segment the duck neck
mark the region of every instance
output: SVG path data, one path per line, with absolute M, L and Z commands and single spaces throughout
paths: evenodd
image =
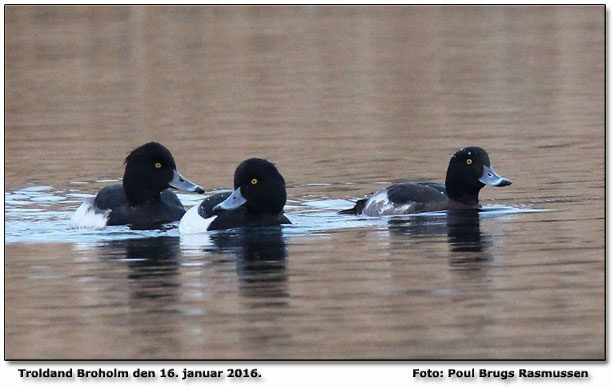
M 478 198 L 480 190 L 484 186 L 481 182 L 469 183 L 460 177 L 448 174 L 445 183 L 447 194 L 450 199 L 461 203 L 470 207 L 477 207 L 479 202 Z
M 160 194 L 159 190 L 148 188 L 150 186 L 142 175 L 133 172 L 128 168 L 126 168 L 123 179 L 123 187 L 127 198 L 130 203 L 134 205 L 148 201 L 156 200 L 160 200 Z
M 283 186 L 282 189 L 273 186 L 267 190 L 268 195 L 259 197 L 258 200 L 248 201 L 246 206 L 248 213 L 259 214 L 264 214 L 275 215 L 283 212 L 283 208 L 286 202 L 286 192 Z

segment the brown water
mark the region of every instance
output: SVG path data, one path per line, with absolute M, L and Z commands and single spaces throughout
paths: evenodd
M 7 7 L 6 12 L 5 209 L 5 355 L 9 359 L 128 359 L 297 358 L 306 359 L 604 359 L 604 202 L 604 7 Z M 261 233 L 216 233 L 194 240 L 179 237 L 177 230 L 133 231 L 121 226 L 97 231 L 69 230 L 68 220 L 81 201 L 122 176 L 122 161 L 131 149 L 153 139 L 172 150 L 181 173 L 209 190 L 231 187 L 233 170 L 241 160 L 258 155 L 275 162 L 288 184 L 287 215 L 295 225 Z M 335 215 L 358 198 L 400 179 L 443 181 L 450 155 L 458 148 L 477 144 L 488 150 L 495 170 L 514 182 L 509 188 L 486 188 L 481 192 L 482 212 L 440 213 L 378 219 Z M 187 207 L 199 203 L 203 195 L 180 195 Z

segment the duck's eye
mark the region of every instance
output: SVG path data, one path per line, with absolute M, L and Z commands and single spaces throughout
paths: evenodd
M 155 168 L 160 169 L 162 166 L 162 164 L 158 162 L 156 163 L 155 164 Z
M 472 158 L 471 160 L 470 158 L 466 160 L 466 163 L 469 165 L 471 165 L 473 161 L 472 162 Z
M 258 180 L 255 178 L 254 177 L 251 181 L 251 184 L 254 185 L 258 183 Z

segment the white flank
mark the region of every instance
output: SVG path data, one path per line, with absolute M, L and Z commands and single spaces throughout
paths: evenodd
M 396 215 L 405 214 L 409 212 L 413 202 L 402 204 L 396 204 L 390 201 L 388 197 L 387 190 L 380 190 L 374 194 L 367 202 L 363 210 L 363 214 L 369 216 Z
M 179 230 L 180 234 L 192 234 L 197 233 L 206 232 L 208 227 L 213 221 L 217 216 L 213 216 L 208 218 L 202 218 L 198 212 L 199 203 L 186 212 L 182 218 L 179 225 Z
M 96 210 L 94 206 L 94 198 L 85 201 L 77 210 L 71 218 L 70 224 L 71 228 L 92 228 L 97 229 L 105 227 L 111 210 Z

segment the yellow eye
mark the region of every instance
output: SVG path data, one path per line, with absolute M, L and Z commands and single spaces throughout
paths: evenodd
M 162 167 L 162 164 L 158 162 L 156 163 L 155 164 L 155 168 L 159 169 L 160 168 Z
M 251 181 L 251 184 L 254 185 L 258 183 L 258 180 L 255 178 L 254 177 Z
M 468 165 L 472 164 L 472 159 L 467 159 L 466 162 Z

